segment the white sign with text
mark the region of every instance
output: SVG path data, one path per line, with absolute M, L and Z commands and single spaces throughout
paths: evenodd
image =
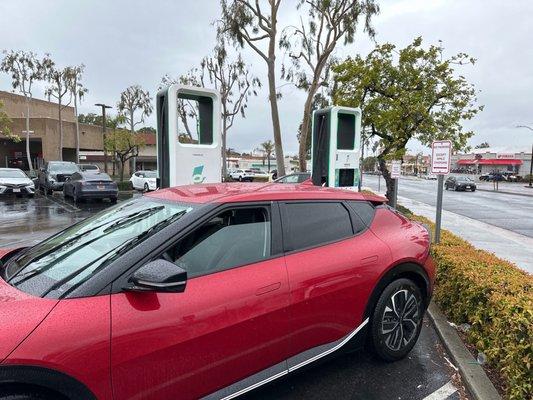
M 447 140 L 440 141 L 434 141 L 432 144 L 432 158 L 431 173 L 438 175 L 444 175 L 449 174 L 450 170 L 452 145 L 451 141 Z
M 392 179 L 397 179 L 400 177 L 401 173 L 401 160 L 392 160 L 391 165 L 391 174 L 390 174 Z

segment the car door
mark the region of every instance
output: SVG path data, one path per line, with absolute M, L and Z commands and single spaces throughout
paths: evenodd
M 300 367 L 315 359 L 327 354 L 356 333 L 367 321 L 363 319 L 364 309 L 372 287 L 371 282 L 375 277 L 371 272 L 376 270 L 379 264 L 385 262 L 390 253 L 383 242 L 379 241 L 348 204 L 338 201 L 323 201 L 319 202 L 288 202 L 281 204 L 287 269 L 289 278 L 291 311 L 290 334 L 291 357 L 287 363 L 290 371 Z
M 112 375 L 115 399 L 191 399 L 209 395 L 213 398 L 221 398 L 274 375 L 286 373 L 286 359 L 288 355 L 288 324 L 289 290 L 286 268 L 281 251 L 279 213 L 275 207 L 265 204 L 250 206 L 231 206 L 219 211 L 156 256 L 177 263 L 187 271 L 188 279 L 184 293 L 122 292 L 111 295 L 112 321 Z
M 140 178 L 140 172 L 135 172 L 132 176 L 132 185 L 134 189 L 138 189 L 140 186 L 140 182 L 139 184 Z

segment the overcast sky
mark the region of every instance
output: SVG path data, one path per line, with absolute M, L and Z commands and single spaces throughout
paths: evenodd
M 215 29 L 211 23 L 219 17 L 220 9 L 218 0 L 115 0 L 111 1 L 67 0 L 0 0 L 0 49 L 30 50 L 40 54 L 49 52 L 59 67 L 84 63 L 86 67 L 84 82 L 89 92 L 79 110 L 84 113 L 99 111 L 92 104 L 99 102 L 115 105 L 122 90 L 133 84 L 139 84 L 154 95 L 162 76 L 166 74 L 176 76 L 197 65 L 203 56 L 209 54 L 215 43 Z M 485 105 L 484 111 L 466 125 L 477 133 L 471 140 L 472 145 L 487 141 L 498 150 L 531 150 L 533 131 L 514 128 L 518 124 L 533 124 L 533 0 L 515 0 L 504 2 L 493 0 L 388 0 L 380 2 L 382 12 L 374 21 L 377 42 L 392 42 L 402 47 L 410 43 L 415 36 L 422 36 L 427 45 L 442 40 L 448 56 L 463 51 L 478 59 L 477 65 L 464 67 L 460 70 L 479 91 L 479 102 Z M 249 151 L 265 140 L 272 138 L 264 62 L 248 50 L 242 54 L 266 87 L 249 104 L 246 119 L 238 119 L 228 136 L 228 147 Z M 305 94 L 290 85 L 281 87 L 283 98 L 279 103 L 285 152 L 290 154 L 297 153 L 296 131 L 301 120 Z M 338 56 L 358 53 L 365 54 L 374 47 L 362 32 L 354 44 L 339 49 Z M 293 0 L 283 0 L 280 12 L 280 26 L 298 22 Z M 0 73 L 0 90 L 11 90 L 9 76 Z M 407 146 L 411 151 L 424 149 L 414 141 Z M 35 91 L 35 97 L 43 98 L 43 86 Z M 151 116 L 146 124 L 155 126 L 155 117 Z

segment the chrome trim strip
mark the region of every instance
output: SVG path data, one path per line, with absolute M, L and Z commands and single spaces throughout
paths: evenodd
M 241 395 L 256 388 L 279 378 L 288 374 L 288 371 L 284 371 L 274 375 L 271 377 L 257 383 L 241 390 L 223 398 L 220 400 L 227 400 L 232 399 Z
M 295 370 L 313 362 L 330 354 L 341 348 L 343 346 L 355 336 L 368 322 L 370 318 L 366 318 L 357 328 L 342 339 L 335 345 L 329 349 L 302 362 L 292 367 L 288 367 L 288 369 L 256 383 L 240 390 L 232 394 L 225 397 L 221 398 L 221 400 L 227 400 L 232 399 L 270 382 L 288 374 L 289 373 Z M 206 397 L 213 396 L 210 395 Z
M 292 367 L 289 367 L 289 372 L 291 372 L 306 365 L 315 361 L 339 349 L 343 346 L 351 339 L 368 323 L 369 319 L 367 317 L 358 327 L 343 339 L 339 343 L 333 347 L 315 356 Z

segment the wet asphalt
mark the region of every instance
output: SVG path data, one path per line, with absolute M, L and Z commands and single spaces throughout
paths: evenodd
M 377 360 L 367 350 L 342 355 L 290 375 L 251 392 L 243 398 L 248 400 L 271 399 L 347 399 L 360 400 L 402 399 L 423 400 L 452 380 L 458 391 L 448 395 L 432 397 L 432 400 L 465 398 L 461 383 L 432 325 L 426 317 L 419 341 L 407 358 L 394 363 L 387 363 Z M 64 199 L 60 193 L 56 193 L 52 196 L 37 195 L 33 198 L 20 198 L 12 196 L 0 197 L 0 248 L 22 247 L 32 245 L 57 232 L 112 205 L 107 201 L 87 201 L 76 205 L 70 201 Z M 136 193 L 120 196 L 119 201 L 141 195 Z

